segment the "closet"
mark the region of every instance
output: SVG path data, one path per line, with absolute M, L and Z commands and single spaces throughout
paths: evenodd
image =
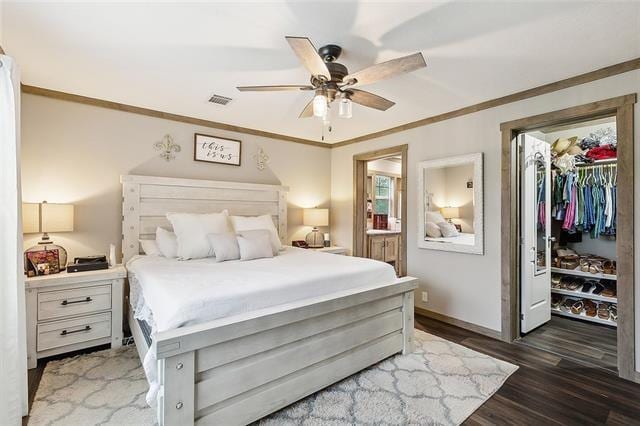
M 520 163 L 519 183 L 520 199 L 520 302 L 522 342 L 612 370 L 616 369 L 617 283 L 616 262 L 617 178 L 616 123 L 614 117 L 531 131 L 519 135 Z

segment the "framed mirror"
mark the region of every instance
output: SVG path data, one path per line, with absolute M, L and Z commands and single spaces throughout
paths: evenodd
M 418 176 L 419 180 L 418 227 L 418 248 L 484 255 L 483 232 L 483 153 L 465 155 L 418 162 Z

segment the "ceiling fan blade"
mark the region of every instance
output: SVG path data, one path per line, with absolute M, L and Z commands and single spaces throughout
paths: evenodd
M 236 88 L 240 91 L 281 91 L 302 90 L 313 90 L 314 88 L 309 85 L 270 85 L 268 86 L 240 86 Z
M 313 97 L 307 104 L 300 114 L 298 118 L 306 118 L 313 117 Z
M 344 82 L 355 81 L 352 84 L 360 85 L 373 83 L 378 81 L 396 76 L 405 73 L 411 72 L 427 66 L 422 53 L 417 53 L 403 57 L 394 59 L 374 65 L 357 72 L 350 74 L 343 78 Z
M 354 102 L 364 106 L 376 109 L 381 111 L 385 111 L 395 105 L 395 103 L 387 99 L 369 92 L 356 89 L 350 89 L 346 91 L 350 95 L 349 98 Z
M 318 78 L 323 78 L 327 81 L 331 80 L 331 75 L 323 59 L 318 54 L 316 49 L 308 37 L 297 37 L 287 36 L 285 37 L 292 49 L 306 69 L 314 76 Z

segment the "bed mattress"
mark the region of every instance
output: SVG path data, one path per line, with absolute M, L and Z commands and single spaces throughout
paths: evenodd
M 151 326 L 151 338 L 156 333 L 288 303 L 358 288 L 369 288 L 391 283 L 396 277 L 394 268 L 389 264 L 369 259 L 325 253 L 288 247 L 276 257 L 246 261 L 230 261 L 217 263 L 214 258 L 183 261 L 153 256 L 136 256 L 126 263 L 130 285 L 130 300 L 135 312 L 135 318 L 146 321 Z M 157 391 L 155 358 L 151 349 L 143 362 L 151 387 L 147 400 L 151 405 Z

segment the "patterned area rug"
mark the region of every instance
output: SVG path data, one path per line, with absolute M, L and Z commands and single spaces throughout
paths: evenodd
M 294 404 L 258 422 L 262 425 L 298 425 L 429 424 L 456 425 L 461 423 L 499 389 L 505 381 L 518 367 L 432 335 L 416 330 L 416 351 L 409 355 L 396 355 Z M 135 348 L 130 346 L 119 350 L 108 350 L 47 363 L 30 415 L 29 425 L 150 425 L 155 423 L 155 412 L 144 403 L 147 383 Z

